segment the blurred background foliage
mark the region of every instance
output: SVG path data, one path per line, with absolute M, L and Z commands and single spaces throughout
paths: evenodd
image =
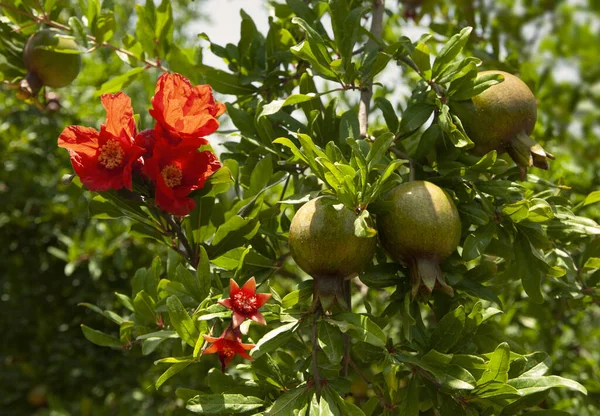
M 61 175 L 72 172 L 67 154 L 56 147 L 57 137 L 65 126 L 75 124 L 98 126 L 105 115 L 96 96 L 105 82 L 130 70 L 130 65 L 109 49 L 101 48 L 84 56 L 84 69 L 72 86 L 59 91 L 60 110 L 46 112 L 16 99 L 15 91 L 7 87 L 0 89 L 0 329 L 0 413 L 8 415 L 50 414 L 111 415 L 183 414 L 169 384 L 157 392 L 152 385 L 158 375 L 151 358 L 134 349 L 123 353 L 95 346 L 83 338 L 79 325 L 84 322 L 99 330 L 112 331 L 110 323 L 77 304 L 87 302 L 118 311 L 113 292 L 129 292 L 129 281 L 136 269 L 151 264 L 151 253 L 166 255 L 162 249 L 127 233 L 127 222 L 88 219 L 89 193 L 61 184 Z M 565 194 L 577 204 L 600 187 L 600 5 L 596 0 L 531 0 L 387 1 L 386 40 L 391 41 L 401 35 L 417 36 L 428 31 L 448 37 L 467 25 L 476 28 L 467 48 L 484 61 L 484 69 L 495 68 L 518 72 L 538 98 L 539 119 L 534 137 L 558 157 L 550 171 L 531 172 L 543 179 L 573 188 Z M 503 297 L 505 313 L 500 319 L 500 328 L 527 351 L 544 350 L 553 358 L 552 372 L 579 380 L 588 390 L 588 397 L 554 389 L 546 402 L 548 407 L 584 416 L 600 415 L 600 307 L 550 293 L 543 308 L 532 304 L 510 282 Z M 174 42 L 185 55 L 172 53 L 166 63 L 171 68 L 194 68 L 202 64 L 201 40 L 190 29 L 190 23 L 210 13 L 199 2 L 174 1 Z M 150 69 L 125 89 L 141 119 L 142 129 L 150 124 L 147 108 L 159 70 Z M 405 76 L 399 86 L 392 72 L 383 75 L 374 95 L 388 97 L 401 113 L 408 97 L 397 91 L 410 91 L 416 82 Z M 115 11 L 115 40 L 135 32 L 136 16 L 132 2 L 104 1 L 103 7 Z M 85 15 L 85 2 L 56 1 L 64 7 L 55 20 L 66 22 L 70 15 Z M 198 376 L 213 366 L 208 362 L 177 376 L 181 385 L 196 385 Z M 600 203 L 582 206 L 577 213 L 600 221 Z M 588 256 L 600 257 L 600 240 L 584 248 Z M 22 31 L 22 42 L 36 27 L 30 26 Z M 217 95 L 223 101 L 234 102 L 234 96 Z M 346 100 L 350 106 L 357 104 L 357 97 Z M 598 271 L 590 279 L 600 280 Z M 193 82 L 203 81 L 199 73 Z M 20 75 L 16 67 L 12 76 Z M 383 124 L 383 117 L 374 121 Z

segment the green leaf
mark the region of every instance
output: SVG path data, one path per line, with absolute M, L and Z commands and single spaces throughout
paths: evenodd
M 83 47 L 88 48 L 88 42 L 87 35 L 85 27 L 81 21 L 77 16 L 71 16 L 68 21 L 68 24 L 77 43 Z
M 116 24 L 113 11 L 103 13 L 95 19 L 91 26 L 92 28 L 92 34 L 96 39 L 96 43 L 99 45 L 104 42 L 108 42 L 112 37 L 116 29 Z
M 480 227 L 472 233 L 468 235 L 463 244 L 462 258 L 467 262 L 477 258 L 484 254 L 494 235 L 496 228 L 496 224 L 491 220 L 487 225 Z
M 366 157 L 366 160 L 369 165 L 370 170 L 375 164 L 379 163 L 381 159 L 387 152 L 390 147 L 393 143 L 395 138 L 394 133 L 387 132 L 378 136 L 373 143 L 371 148 L 369 152 Z
M 184 363 L 179 363 L 171 365 L 157 380 L 155 384 L 155 388 L 157 389 L 169 379 L 189 366 L 192 362 L 182 362 Z
M 311 44 L 307 41 L 303 41 L 289 50 L 299 58 L 308 61 L 317 73 L 326 79 L 333 81 L 338 81 L 337 76 L 330 66 L 331 60 L 327 61 L 319 52 L 315 53 Z
M 117 338 L 94 329 L 82 324 L 81 327 L 84 335 L 86 339 L 95 344 L 100 346 L 107 347 L 121 348 L 122 345 L 119 339 Z
M 281 137 L 274 140 L 273 143 L 278 144 L 280 144 L 290 149 L 295 157 L 299 160 L 303 161 L 306 164 L 308 164 L 308 161 L 306 157 L 294 143 L 289 139 L 284 137 Z
M 370 225 L 368 221 L 369 215 L 369 211 L 363 210 L 358 217 L 354 220 L 354 233 L 356 237 L 363 238 L 372 238 L 377 235 L 377 231 Z
M 238 76 L 221 70 L 206 67 L 202 72 L 206 83 L 211 85 L 212 88 L 216 91 L 223 94 L 228 94 L 240 96 L 249 95 L 253 94 L 257 92 L 256 88 L 250 84 L 243 84 Z
M 465 325 L 466 316 L 464 306 L 462 305 L 446 314 L 439 322 L 431 337 L 431 343 L 430 348 L 443 353 L 449 351 L 456 343 L 460 338 Z
M 471 82 L 459 89 L 452 95 L 451 94 L 451 99 L 456 100 L 467 100 L 475 96 L 480 94 L 489 88 L 493 86 L 502 82 L 504 78 L 502 75 L 493 73 L 479 76 Z
M 318 341 L 321 348 L 326 355 L 331 364 L 339 364 L 344 352 L 344 344 L 342 335 L 338 328 L 328 324 L 326 320 L 320 320 L 318 327 Z
M 554 213 L 549 203 L 542 199 L 538 198 L 531 199 L 531 203 L 527 218 L 528 221 L 535 222 L 544 222 L 554 218 Z
M 186 405 L 186 409 L 194 413 L 198 413 L 207 415 L 212 414 L 235 414 L 248 412 L 259 408 L 263 406 L 263 400 L 257 397 L 241 395 L 242 394 L 201 394 L 189 400 Z
M 384 347 L 387 341 L 387 337 L 381 328 L 366 316 L 348 312 L 344 312 L 332 316 L 336 319 L 327 319 L 328 323 L 337 326 L 342 332 L 347 333 L 352 337 L 364 342 L 371 344 L 378 347 Z
M 187 290 L 194 300 L 199 303 L 203 301 L 208 294 L 208 290 L 211 286 L 203 286 L 200 282 L 196 275 L 182 264 L 179 264 L 176 269 L 176 280 L 182 284 Z
M 133 301 L 133 304 L 135 312 L 135 319 L 136 323 L 140 324 L 151 325 L 155 325 L 157 321 L 157 316 L 155 310 L 155 301 L 147 294 L 145 290 L 140 290 L 136 295 Z
M 482 376 L 477 382 L 477 386 L 480 386 L 490 382 L 494 382 L 506 383 L 508 380 L 508 371 L 510 363 L 510 348 L 506 342 L 504 342 L 498 346 L 492 355 L 485 371 Z
M 211 286 L 211 279 L 210 264 L 208 256 L 204 246 L 200 245 L 199 248 L 199 259 L 197 268 L 196 272 L 196 276 L 198 283 L 198 289 L 203 291 L 204 296 L 202 300 L 208 296 Z
M 190 316 L 177 296 L 170 296 L 166 302 L 171 323 L 183 341 L 192 347 L 194 347 L 199 336 L 200 336 L 199 332 Z
M 272 156 L 273 155 L 269 154 L 261 159 L 255 166 L 251 174 L 250 179 L 250 185 L 248 191 L 245 195 L 247 197 L 253 196 L 259 193 L 269 182 L 272 178 L 273 174 L 273 163 Z
M 243 218 L 238 215 L 234 215 L 218 228 L 211 243 L 212 249 L 211 256 L 215 257 L 232 249 L 243 245 L 246 240 L 252 238 L 256 233 L 260 224 L 252 218 Z
M 583 203 L 584 207 L 585 206 L 599 202 L 600 202 L 600 190 L 596 191 L 594 191 L 589 194 L 585 199 Z
M 547 390 L 551 388 L 565 388 L 582 393 L 582 394 L 587 395 L 587 390 L 580 384 L 576 381 L 557 376 L 547 376 L 543 377 L 521 377 L 508 380 L 507 384 L 512 386 L 519 390 L 522 395 L 527 395 Z
M 280 111 L 284 107 L 306 102 L 317 99 L 317 95 L 313 93 L 309 93 L 305 94 L 293 94 L 284 100 L 275 100 L 264 106 L 259 117 L 271 115 L 276 113 Z
M 439 53 L 434 62 L 432 70 L 434 77 L 437 77 L 440 73 L 461 51 L 466 44 L 472 31 L 472 27 L 465 27 L 457 34 L 451 37 Z
M 412 54 L 413 61 L 419 69 L 423 78 L 427 80 L 431 79 L 432 72 L 431 69 L 430 55 L 430 51 L 427 45 L 423 42 L 419 42 L 416 46 Z
M 277 398 L 273 404 L 264 415 L 267 416 L 293 416 L 299 414 L 298 411 L 306 407 L 310 401 L 312 392 L 305 387 L 299 387 L 288 391 L 287 391 Z
M 93 94 L 98 97 L 103 94 L 110 93 L 115 93 L 123 90 L 127 86 L 137 79 L 144 71 L 144 67 L 138 67 L 130 70 L 121 75 L 114 77 L 108 81 L 102 84 L 98 90 Z
M 324 41 L 322 37 L 303 19 L 299 17 L 293 17 L 292 22 L 302 27 L 302 28 L 306 33 L 308 39 L 291 48 L 291 52 L 297 56 L 310 62 L 314 69 L 320 73 L 324 77 L 331 80 L 336 81 L 338 76 L 329 68 L 332 61 Z
M 124 321 L 125 323 L 125 319 L 113 312 L 108 310 L 104 311 L 100 308 L 95 305 L 88 303 L 79 303 L 78 306 L 82 306 L 86 307 L 110 320 L 118 325 L 121 325 Z
M 600 269 L 600 258 L 596 257 L 591 257 L 586 260 L 586 261 L 583 267 L 583 271 L 593 271 L 599 269 Z
M 387 126 L 391 133 L 395 134 L 399 128 L 399 122 L 398 117 L 395 111 L 393 106 L 390 101 L 383 97 L 377 97 L 374 102 L 377 107 L 381 110 L 385 120 Z
M 407 134 L 420 128 L 431 116 L 436 107 L 429 103 L 417 101 L 410 104 L 403 113 L 400 125 L 400 134 Z
M 129 296 L 119 293 L 115 292 L 115 295 L 122 305 L 129 310 L 129 311 L 134 312 L 134 307 L 131 299 Z
M 291 338 L 299 325 L 298 321 L 294 321 L 281 326 L 275 329 L 270 331 L 260 339 L 250 353 L 253 358 L 257 358 L 267 353 L 274 351 L 287 343 Z
M 397 409 L 397 414 L 405 416 L 419 416 L 419 385 L 417 377 L 413 376 L 409 380 L 407 385 L 400 392 L 400 398 L 399 400 L 400 404 Z
M 163 0 L 160 5 L 156 9 L 156 23 L 154 27 L 154 32 L 158 50 L 158 56 L 162 57 L 166 56 L 170 49 L 170 45 L 172 41 L 174 26 L 173 15 L 171 3 L 171 0 Z
M 514 249 L 515 260 L 514 269 L 515 274 L 522 279 L 522 283 L 525 290 L 533 302 L 540 304 L 544 302 L 544 298 L 541 290 L 542 272 L 532 253 L 532 248 L 529 239 L 520 231 L 515 238 Z
M 425 130 L 420 139 L 417 148 L 413 157 L 417 160 L 421 160 L 425 158 L 430 151 L 435 148 L 435 144 L 441 135 L 441 131 L 440 126 L 436 123 L 434 123 Z

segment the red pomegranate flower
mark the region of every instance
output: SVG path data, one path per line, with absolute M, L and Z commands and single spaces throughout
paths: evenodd
M 200 152 L 183 147 L 170 145 L 160 135 L 156 140 L 151 158 L 145 160 L 142 170 L 155 184 L 155 200 L 157 205 L 166 211 L 179 216 L 187 215 L 196 205 L 195 201 L 187 196 L 194 190 L 202 188 L 206 180 L 221 166 L 215 154 L 209 151 Z
M 212 94 L 212 88 L 208 85 L 192 86 L 188 79 L 177 73 L 164 73 L 158 80 L 152 102 L 153 107 L 149 112 L 157 121 L 156 129 L 160 135 L 168 138 L 172 145 L 176 145 L 183 140 L 193 140 L 198 142 L 197 147 L 208 142 L 202 137 L 212 133 L 220 126 L 216 118 L 225 112 L 225 106 L 221 103 L 216 102 Z
M 205 350 L 202 354 L 209 354 L 218 353 L 219 359 L 222 365 L 222 371 L 224 371 L 226 366 L 231 362 L 236 354 L 237 354 L 251 361 L 252 357 L 248 355 L 247 350 L 251 350 L 256 345 L 252 344 L 245 344 L 240 342 L 239 336 L 235 334 L 236 331 L 228 327 L 222 335 L 218 338 L 216 338 L 204 335 L 205 340 L 213 344 Z
M 107 112 L 106 122 L 101 126 L 100 133 L 92 128 L 80 126 L 70 126 L 64 129 L 58 140 L 58 146 L 68 150 L 73 168 L 85 186 L 92 191 L 103 191 L 125 187 L 130 190 L 132 189 L 132 165 L 145 151 L 134 143 L 136 130 L 130 98 L 122 92 L 115 94 L 106 94 L 101 97 L 102 103 Z
M 264 305 L 271 296 L 271 294 L 256 293 L 256 282 L 254 276 L 245 283 L 241 289 L 233 279 L 230 279 L 230 298 L 220 300 L 219 303 L 233 311 L 232 322 L 233 329 L 239 327 L 246 318 L 250 319 L 262 325 L 267 325 L 264 316 L 257 310 Z

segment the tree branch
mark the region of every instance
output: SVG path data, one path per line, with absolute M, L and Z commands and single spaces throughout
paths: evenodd
M 365 84 L 361 90 L 361 95 L 360 99 L 358 115 L 361 137 L 368 137 L 368 117 L 370 110 L 370 104 L 373 93 L 373 85 L 371 80 Z M 383 17 L 385 9 L 385 0 L 373 0 L 373 6 L 371 27 L 370 32 L 377 38 L 381 37 L 383 25 Z M 367 42 L 367 48 L 377 44 L 371 39 Z

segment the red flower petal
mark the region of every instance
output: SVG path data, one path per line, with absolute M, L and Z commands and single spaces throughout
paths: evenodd
M 246 318 L 246 316 L 234 310 L 233 314 L 232 315 L 232 326 L 233 328 L 237 328 L 243 323 Z
M 251 277 L 243 286 L 241 289 L 243 293 L 247 295 L 248 296 L 254 296 L 256 292 L 256 282 L 254 277 Z
M 85 186 L 94 191 L 105 191 L 109 189 L 132 188 L 132 165 L 143 154 L 144 150 L 132 141 L 135 134 L 135 123 L 129 97 L 122 93 L 112 95 L 102 95 L 102 102 L 107 111 L 106 121 L 99 132 L 94 129 L 80 126 L 70 126 L 63 130 L 58 140 L 58 146 L 65 148 L 69 151 L 71 162 L 75 171 Z
M 121 92 L 115 94 L 105 94 L 101 96 L 102 103 L 107 112 L 107 114 L 105 126 L 108 133 L 115 137 L 120 137 L 133 138 L 135 135 L 135 121 L 133 117 L 133 110 L 131 106 L 131 99 L 125 94 Z
M 213 133 L 220 126 L 216 118 L 224 112 L 224 105 L 216 102 L 213 97 L 211 87 L 207 85 L 193 87 L 187 78 L 175 73 L 165 73 L 158 79 L 150 113 L 169 133 L 184 140 L 200 137 Z
M 145 160 L 142 171 L 156 184 L 155 191 L 155 200 L 157 205 L 166 211 L 179 216 L 187 215 L 196 205 L 195 201 L 187 196 L 194 190 L 202 188 L 206 180 L 221 166 L 215 155 L 210 151 L 198 152 L 194 149 L 183 145 L 175 146 L 170 145 L 168 139 L 159 135 L 160 131 L 155 129 L 154 134 L 156 138 L 152 157 Z
M 99 133 L 96 129 L 80 126 L 70 126 L 65 128 L 58 138 L 58 146 L 82 155 L 90 157 L 95 157 L 98 150 L 98 145 Z
M 257 323 L 262 325 L 266 325 L 266 321 L 264 317 L 261 313 L 257 311 L 249 317 L 251 320 Z
M 240 288 L 236 281 L 232 279 L 230 279 L 230 297 L 234 296 L 236 294 L 240 291 Z
M 254 296 L 256 296 L 257 304 L 257 308 L 259 308 L 263 306 L 272 296 L 271 294 L 261 293 L 259 293 Z
M 232 308 L 231 298 L 226 298 L 228 299 L 223 299 L 218 301 L 218 303 L 225 307 L 229 309 L 233 309 Z

